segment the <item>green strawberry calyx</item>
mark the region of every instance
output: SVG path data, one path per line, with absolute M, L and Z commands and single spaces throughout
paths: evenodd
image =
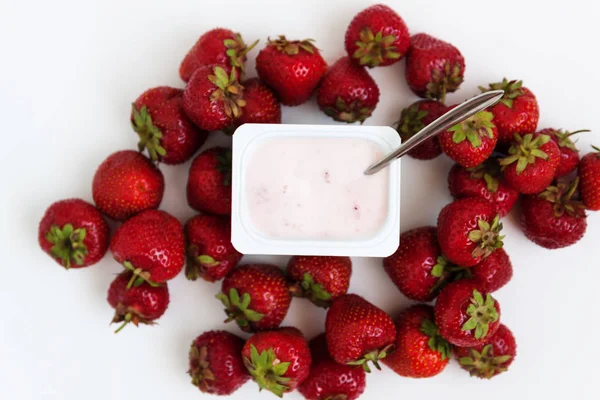
M 434 68 L 431 75 L 431 82 L 427 83 L 425 96 L 431 99 L 438 100 L 444 104 L 446 96 L 447 93 L 456 91 L 463 81 L 463 72 L 459 62 L 453 65 L 449 62 L 445 62 L 442 68 Z
M 208 349 L 205 345 L 199 348 L 193 344 L 192 344 L 189 352 L 190 368 L 187 373 L 192 377 L 192 384 L 197 387 L 203 392 L 207 392 L 209 390 L 216 378 L 213 372 L 210 368 L 210 364 L 208 360 Z
M 370 374 L 371 370 L 368 364 L 371 361 L 377 370 L 381 370 L 379 363 L 379 361 L 387 357 L 387 354 L 393 349 L 394 345 L 390 344 L 381 349 L 382 350 L 377 349 L 365 354 L 362 358 L 347 363 L 348 365 L 357 366 L 361 366 L 365 371 Z
M 494 158 L 490 158 L 483 163 L 475 167 L 471 168 L 467 168 L 467 171 L 470 172 L 470 179 L 474 180 L 478 180 L 482 179 L 485 181 L 487 190 L 496 193 L 499 187 L 499 181 L 500 167 L 498 163 L 498 160 Z
M 213 75 L 208 76 L 209 81 L 217 88 L 211 93 L 210 100 L 214 102 L 222 102 L 226 115 L 230 118 L 238 119 L 242 114 L 242 107 L 246 106 L 246 102 L 243 98 L 244 87 L 238 82 L 236 69 L 233 67 L 229 76 L 226 71 L 220 66 L 215 66 L 213 70 Z
M 245 71 L 245 66 L 246 56 L 249 51 L 258 44 L 259 40 L 257 40 L 250 45 L 251 46 L 246 46 L 240 34 L 236 33 L 233 39 L 225 39 L 223 43 L 227 49 L 226 53 L 230 60 L 230 65 L 235 68 L 239 68 L 243 74 Z
M 393 45 L 397 38 L 395 35 L 389 35 L 383 36 L 382 31 L 378 31 L 375 35 L 370 28 L 366 27 L 361 30 L 359 35 L 359 39 L 356 43 L 358 49 L 353 53 L 352 57 L 359 60 L 360 65 L 367 66 L 370 68 L 375 67 L 382 63 L 386 59 L 391 59 L 396 60 L 401 58 L 402 54 L 398 51 L 397 47 Z
M 151 276 L 150 272 L 134 267 L 132 263 L 126 260 L 123 264 L 125 268 L 133 273 L 128 284 L 126 288 L 129 289 L 132 287 L 137 287 L 144 283 L 144 282 L 154 287 L 162 286 L 160 284 L 155 282 L 151 280 Z
M 78 265 L 84 265 L 85 257 L 88 253 L 88 250 L 84 242 L 86 235 L 86 228 L 80 228 L 74 229 L 73 224 L 65 224 L 62 228 L 57 225 L 52 225 L 45 236 L 47 241 L 53 244 L 50 250 L 52 256 L 59 260 L 65 269 L 70 269 L 73 261 Z
M 505 77 L 502 82 L 498 82 L 489 84 L 489 89 L 481 86 L 478 88 L 483 92 L 494 90 L 504 90 L 505 93 L 500 102 L 509 108 L 513 107 L 514 100 L 524 94 L 522 87 L 523 83 L 520 79 L 519 81 L 515 80 L 508 81 Z
M 490 294 L 486 294 L 485 300 L 483 296 L 478 290 L 474 289 L 472 297 L 466 311 L 467 315 L 470 317 L 462 327 L 462 331 L 469 331 L 476 330 L 474 335 L 476 339 L 482 339 L 486 337 L 488 333 L 490 324 L 498 321 L 499 316 L 495 306 L 495 300 Z
M 468 140 L 472 147 L 477 148 L 482 145 L 482 138 L 487 137 L 494 139 L 494 130 L 495 126 L 493 122 L 493 114 L 486 111 L 482 111 L 448 129 L 449 132 L 453 132 L 452 141 L 457 144 L 464 142 L 463 141 Z
M 225 312 L 228 317 L 224 322 L 227 323 L 235 320 L 239 327 L 245 332 L 252 332 L 252 323 L 258 322 L 264 318 L 264 314 L 255 311 L 249 308 L 251 301 L 251 297 L 249 293 L 244 293 L 241 297 L 237 289 L 231 288 L 228 295 L 224 293 L 220 293 L 215 296 L 222 302 L 225 307 Z
M 363 107 L 362 101 L 358 100 L 355 100 L 349 104 L 345 103 L 342 98 L 338 96 L 335 103 L 335 106 L 324 107 L 324 113 L 337 121 L 350 123 L 359 122 L 362 124 L 367 118 L 371 116 L 373 109 L 367 107 Z
M 138 324 L 154 325 L 154 322 L 145 319 L 139 315 L 135 309 L 127 307 L 120 303 L 119 303 L 116 308 L 115 314 L 111 323 L 117 323 L 122 322 L 122 324 L 116 329 L 114 333 L 118 333 L 128 325 L 128 324 L 133 323 L 136 327 L 140 325 Z
M 161 157 L 166 156 L 166 150 L 161 144 L 161 140 L 163 137 L 161 130 L 153 123 L 152 118 L 145 105 L 139 109 L 132 103 L 132 126 L 134 130 L 138 135 L 140 139 L 138 143 L 138 149 L 141 152 L 147 149 L 150 157 L 153 161 L 159 161 Z
M 185 274 L 188 280 L 195 281 L 201 276 L 206 278 L 206 274 L 210 269 L 220 265 L 221 263 L 215 260 L 212 256 L 204 254 L 199 254 L 200 251 L 197 245 L 189 245 L 187 253 L 187 261 L 185 270 Z
M 537 159 L 547 160 L 549 155 L 540 148 L 551 140 L 550 136 L 545 134 L 537 135 L 534 139 L 534 134 L 529 133 L 522 136 L 516 133 L 514 136 L 514 144 L 510 147 L 508 156 L 500 160 L 500 165 L 504 168 L 516 162 L 516 174 L 518 175 L 526 169 L 528 165 L 536 163 Z
M 587 132 L 592 132 L 588 129 L 584 129 L 580 130 L 572 132 L 560 130 L 552 130 L 552 134 L 558 139 L 558 143 L 559 147 L 563 148 L 567 148 L 574 151 L 578 151 L 575 145 L 575 143 L 570 137 L 577 134 Z
M 425 110 L 421 110 L 418 104 L 413 104 L 402 111 L 401 115 L 400 120 L 396 129 L 400 135 L 403 141 L 407 140 L 425 127 L 425 125 L 422 120 L 430 113 Z
M 505 236 L 501 236 L 500 233 L 502 229 L 502 224 L 499 220 L 499 215 L 496 215 L 493 220 L 491 226 L 489 222 L 482 219 L 478 220 L 478 229 L 471 230 L 468 236 L 470 241 L 478 245 L 472 252 L 473 258 L 486 258 L 497 249 L 503 247 L 503 240 Z
M 436 263 L 433 267 L 430 272 L 431 276 L 438 278 L 434 286 L 430 289 L 430 293 L 437 293 L 447 282 L 448 277 L 450 272 L 453 270 L 454 266 L 442 255 L 441 255 L 436 258 Z
M 277 39 L 274 40 L 268 39 L 268 45 L 274 46 L 277 50 L 287 55 L 291 55 L 291 56 L 299 54 L 301 49 L 311 54 L 314 54 L 315 50 L 318 50 L 314 44 L 315 40 L 313 39 L 307 39 L 294 41 L 290 41 L 283 35 L 279 35 Z
M 232 150 L 228 148 L 229 149 L 224 149 L 218 153 L 216 157 L 217 161 L 216 169 L 222 174 L 223 178 L 222 184 L 226 186 L 230 186 L 232 177 Z
M 428 319 L 424 319 L 420 327 L 421 332 L 429 337 L 428 345 L 431 350 L 439 352 L 441 355 L 442 360 L 449 359 L 451 352 L 451 347 L 449 343 L 440 335 L 437 326 L 432 321 Z
M 321 284 L 314 281 L 313 277 L 308 273 L 304 273 L 302 281 L 296 283 L 290 286 L 290 292 L 295 296 L 308 298 L 311 302 L 320 307 L 326 308 L 330 306 L 331 300 L 331 294 L 325 290 Z
M 574 181 L 569 184 L 564 182 L 560 182 L 555 186 L 550 186 L 543 192 L 539 194 L 539 197 L 553 203 L 554 215 L 558 218 L 562 217 L 566 212 L 569 216 L 580 217 L 585 216 L 585 207 L 582 201 L 573 199 L 579 183 L 579 176 Z
M 259 353 L 255 345 L 250 345 L 250 359 L 244 357 L 244 363 L 246 367 L 253 379 L 258 385 L 260 390 L 267 389 L 279 397 L 290 390 L 288 384 L 291 379 L 285 376 L 291 364 L 290 362 L 283 362 L 278 359 L 273 349 L 269 348 Z
M 481 378 L 489 379 L 498 374 L 507 371 L 507 367 L 502 366 L 511 359 L 511 355 L 494 356 L 493 347 L 491 344 L 485 345 L 480 353 L 478 350 L 471 348 L 469 349 L 470 357 L 461 357 L 459 360 L 460 365 L 465 369 L 470 372 L 471 376 L 477 376 Z

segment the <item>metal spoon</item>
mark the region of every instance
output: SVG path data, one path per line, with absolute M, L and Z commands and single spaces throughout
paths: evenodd
M 455 125 L 495 104 L 500 101 L 504 94 L 504 90 L 492 90 L 478 95 L 462 103 L 444 114 L 428 125 L 404 143 L 367 169 L 363 174 L 370 175 L 379 171 L 396 159 L 403 156 L 426 140 L 437 135 Z

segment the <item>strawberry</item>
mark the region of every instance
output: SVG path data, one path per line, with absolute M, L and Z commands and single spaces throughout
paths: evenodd
M 439 329 L 441 336 L 453 345 L 465 347 L 474 346 L 481 344 L 494 335 L 498 329 L 500 322 L 500 305 L 488 292 L 480 291 L 476 283 L 468 280 L 461 280 L 449 284 L 442 290 L 435 304 L 435 323 Z
M 186 55 L 181 64 L 179 70 L 179 74 L 182 80 L 186 82 L 189 81 L 194 72 L 201 66 L 216 64 L 222 65 L 228 74 L 234 67 L 244 72 L 245 63 L 247 54 L 258 42 L 258 40 L 249 46 L 246 46 L 240 34 L 224 28 L 215 28 L 205 33 L 199 38 Z
M 497 158 L 490 158 L 483 163 L 476 167 L 470 168 L 465 168 L 457 164 L 451 168 L 448 177 L 448 184 L 451 195 L 456 199 L 471 197 L 484 199 L 493 204 L 501 218 L 505 216 L 512 210 L 519 197 L 519 192 L 505 183 L 500 170 L 500 166 Z
M 493 116 L 490 112 L 482 111 L 443 132 L 438 136 L 442 151 L 457 163 L 467 168 L 475 167 L 485 161 L 493 152 L 498 139 L 498 133 L 493 121 Z
M 161 203 L 164 191 L 164 177 L 158 168 L 145 156 L 132 150 L 124 150 L 113 153 L 99 166 L 93 178 L 92 189 L 93 198 L 97 208 L 103 213 L 114 220 L 123 221 L 145 210 L 156 209 Z
M 592 210 L 600 210 L 600 148 L 596 147 L 593 147 L 595 151 L 584 156 L 580 162 L 578 174 L 580 179 L 581 189 L 580 189 L 583 202 L 587 209 Z
M 513 80 L 509 82 L 505 77 L 502 82 L 489 84 L 489 88 L 479 87 L 482 92 L 493 90 L 504 90 L 505 93 L 500 102 L 488 109 L 494 116 L 494 122 L 498 129 L 499 143 L 505 143 L 513 141 L 514 134 L 524 134 L 536 131 L 539 118 L 539 107 L 535 96 L 530 90 L 522 86 L 522 81 Z
M 160 161 L 166 164 L 180 164 L 190 159 L 193 155 L 203 144 L 207 137 L 207 133 L 196 128 L 185 114 L 182 107 L 183 90 L 164 86 L 150 89 L 143 93 L 132 105 L 131 123 L 134 130 L 140 137 L 138 147 L 140 151 L 148 150 L 148 154 L 152 161 Z
M 292 391 L 308 377 L 311 364 L 311 353 L 307 342 L 302 333 L 297 328 L 287 327 L 269 331 L 255 333 L 245 344 L 242 351 L 244 363 L 252 378 L 258 385 L 261 391 L 265 388 L 281 398 L 284 393 Z
M 291 297 L 284 274 L 277 266 L 264 264 L 250 264 L 240 266 L 232 270 L 223 281 L 221 293 L 216 296 L 224 305 L 228 318 L 225 322 L 235 321 L 243 331 L 248 332 L 277 328 L 285 318 L 291 302 Z
M 243 86 L 239 83 L 236 70 L 232 69 L 230 73 L 221 65 L 206 65 L 198 68 L 191 77 L 183 93 L 183 108 L 188 117 L 201 129 L 208 131 L 221 130 L 231 125 L 233 121 L 243 114 L 242 108 L 246 105 Z
M 381 369 L 378 362 L 386 357 L 388 351 L 392 348 L 396 335 L 396 330 L 393 322 L 389 315 L 360 296 L 353 294 L 346 294 L 335 300 L 327 312 L 326 323 L 326 336 L 329 353 L 335 361 L 342 364 L 361 365 L 367 372 L 371 372 L 367 362 L 372 361 L 377 369 Z
M 294 295 L 307 298 L 316 305 L 325 308 L 329 307 L 332 302 L 339 297 L 347 293 L 349 287 L 352 270 L 352 264 L 349 257 L 328 257 L 306 256 L 294 256 L 289 261 L 287 267 L 287 274 L 294 283 L 290 289 Z
M 385 271 L 401 293 L 410 299 L 420 301 L 430 301 L 435 298 L 448 277 L 448 262 L 442 254 L 437 239 L 437 231 L 435 227 L 421 227 L 402 233 L 400 237 L 400 245 L 394 254 L 384 259 L 383 264 Z
M 576 170 L 580 161 L 579 152 L 571 138 L 573 135 L 584 132 L 591 132 L 588 130 L 580 130 L 572 132 L 554 129 L 552 128 L 546 128 L 538 132 L 538 134 L 545 134 L 551 137 L 552 140 L 558 145 L 560 153 L 560 162 L 557 168 L 555 176 L 557 178 L 565 176 Z
M 342 57 L 329 68 L 320 85 L 317 94 L 317 100 L 319 107 L 323 112 L 337 121 L 350 123 L 359 122 L 363 123 L 373 112 L 379 100 L 380 93 L 377 84 L 366 70 L 353 64 L 349 57 Z
M 161 284 L 173 278 L 183 269 L 185 258 L 185 247 L 183 231 L 181 224 L 176 218 L 161 210 L 148 210 L 124 222 L 117 230 L 110 244 L 110 249 L 115 259 L 127 269 L 134 272 L 129 286 L 145 281 L 152 285 Z
M 422 33 L 411 36 L 410 45 L 406 59 L 405 78 L 412 91 L 420 97 L 438 100 L 444 103 L 447 92 L 455 92 L 463 82 L 465 69 L 465 61 L 459 50 L 451 44 L 427 34 Z
M 449 361 L 451 347 L 449 343 L 439 335 L 439 331 L 434 322 L 434 310 L 432 306 L 420 304 L 412 306 L 405 310 L 396 321 L 397 333 L 394 352 L 384 359 L 383 363 L 401 376 L 416 378 L 432 377 L 443 371 Z
M 310 341 L 310 347 L 312 359 L 312 364 L 309 375 L 298 387 L 299 391 L 306 400 L 329 400 L 333 399 L 346 400 L 356 400 L 364 392 L 366 384 L 366 372 L 360 367 L 341 364 L 335 362 L 328 354 L 325 334 L 321 334 Z
M 541 192 L 553 181 L 561 158 L 558 146 L 548 135 L 527 133 L 523 136 L 515 133 L 515 141 L 510 147 L 508 156 L 500 160 L 506 182 L 515 189 L 524 194 L 532 194 Z
M 133 323 L 136 327 L 140 324 L 153 325 L 155 320 L 161 317 L 165 312 L 169 303 L 169 293 L 167 285 L 154 286 L 146 282 L 136 282 L 136 285 L 131 288 L 129 284 L 136 276 L 133 272 L 126 270 L 119 274 L 112 282 L 108 290 L 107 300 L 111 307 L 115 309 L 115 315 L 112 321 L 114 323 L 122 322 L 122 325 L 114 332 L 117 333 L 130 323 Z
M 200 335 L 192 342 L 189 353 L 189 368 L 188 373 L 192 379 L 192 384 L 199 388 L 201 392 L 218 395 L 230 395 L 242 386 L 250 377 L 244 365 L 241 354 L 245 341 L 239 337 L 226 331 L 208 331 Z
M 196 215 L 187 221 L 184 228 L 187 250 L 186 277 L 191 280 L 195 280 L 200 277 L 209 282 L 213 282 L 224 278 L 238 263 L 242 259 L 242 254 L 237 251 L 231 243 L 231 224 L 229 218 L 216 216 L 202 215 Z
M 38 242 L 43 251 L 66 269 L 87 267 L 96 263 L 104 257 L 108 248 L 110 235 L 108 226 L 102 214 L 92 205 L 80 199 L 68 199 L 55 202 L 49 206 L 41 220 L 38 229 Z
M 489 379 L 501 373 L 506 371 L 516 356 L 516 342 L 512 332 L 503 324 L 500 325 L 496 333 L 484 343 L 473 347 L 454 347 L 454 354 L 462 368 L 470 372 L 471 376 L 475 376 L 481 378 Z
M 421 100 L 412 104 L 403 110 L 401 114 L 399 123 L 396 129 L 404 142 L 409 139 L 447 111 L 447 107 L 443 104 L 437 101 L 431 100 Z M 411 157 L 422 160 L 428 160 L 433 159 L 440 155 L 442 152 L 437 136 L 427 140 L 417 147 L 408 153 Z
M 256 59 L 256 70 L 261 80 L 274 91 L 283 104 L 289 106 L 299 105 L 309 100 L 327 70 L 327 64 L 314 44 L 312 39 L 289 41 L 281 34 L 276 40 L 269 39 L 266 47 L 260 51 Z
M 364 9 L 353 18 L 348 27 L 345 34 L 345 47 L 348 54 L 358 65 L 372 67 L 390 65 L 399 61 L 408 51 L 410 44 L 410 36 L 406 24 L 398 14 L 386 5 L 378 4 Z
M 483 291 L 490 293 L 498 290 L 505 285 L 511 280 L 513 273 L 512 265 L 509 257 L 503 248 L 499 248 L 481 262 L 475 266 L 458 271 L 455 277 L 457 279 L 470 279 Z
M 539 195 L 527 195 L 523 200 L 522 207 L 521 224 L 524 234 L 533 242 L 547 249 L 554 249 L 566 247 L 574 244 L 580 240 L 585 233 L 587 226 L 585 208 L 582 202 L 574 199 L 574 195 L 580 179 L 576 178 L 571 184 L 561 183 L 555 186 L 551 186 Z
M 266 123 L 281 124 L 281 106 L 279 101 L 271 90 L 257 78 L 251 78 L 241 83 L 244 88 L 244 100 L 247 102 L 243 113 L 237 122 L 240 125 L 247 123 Z
M 221 215 L 227 215 L 231 214 L 231 198 L 232 194 L 231 181 L 232 154 L 229 148 L 215 147 L 204 151 L 197 156 L 193 161 L 190 167 L 187 185 L 187 199 L 189 206 L 198 211 Z
M 475 198 L 466 198 L 456 200 L 443 208 L 438 217 L 438 239 L 442 252 L 451 263 L 466 267 L 476 265 L 495 251 L 503 246 L 502 240 L 505 236 L 499 236 L 503 226 L 499 221 L 499 216 L 492 204 L 484 200 Z

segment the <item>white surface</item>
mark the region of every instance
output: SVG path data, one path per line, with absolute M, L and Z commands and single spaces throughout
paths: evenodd
M 389 126 L 313 125 L 245 124 L 234 133 L 233 144 L 232 243 L 243 254 L 325 255 L 362 257 L 371 256 L 385 257 L 393 254 L 399 245 L 400 223 L 400 186 L 401 162 L 393 163 L 390 167 L 376 175 L 366 176 L 363 171 L 399 146 L 401 142 L 398 133 Z M 290 189 L 279 202 L 293 203 L 292 211 L 268 202 L 264 206 L 264 194 L 255 197 L 256 188 L 264 188 L 266 183 L 279 192 L 284 185 Z M 323 169 L 330 169 L 333 183 L 306 182 L 306 177 L 321 177 Z M 277 226 L 287 217 L 291 223 L 303 224 L 305 233 L 295 232 L 288 228 Z M 371 217 L 373 221 L 362 222 L 354 220 L 353 203 L 360 204 L 363 220 Z M 290 216 L 296 207 L 296 203 L 303 206 L 298 215 Z M 297 175 L 298 164 L 302 162 L 304 175 Z M 326 228 L 328 236 L 317 240 Z M 354 235 L 354 229 L 363 229 L 361 235 Z M 285 179 L 298 177 L 298 182 L 289 182 Z M 277 177 L 273 177 L 273 168 L 279 168 Z M 337 210 L 345 205 L 350 212 Z M 278 195 L 271 189 L 271 199 Z M 315 146 L 320 147 L 319 154 L 315 154 Z M 307 193 L 314 198 L 306 198 Z
M 221 307 L 213 297 L 220 286 L 201 282 L 187 282 L 181 275 L 170 284 L 173 302 L 157 328 L 128 328 L 116 336 L 108 325 L 112 312 L 105 300 L 105 290 L 120 268 L 108 255 L 102 263 L 86 270 L 64 272 L 39 250 L 36 240 L 37 224 L 46 207 L 57 199 L 77 196 L 91 201 L 90 183 L 97 165 L 112 151 L 135 147 L 136 138 L 129 126 L 130 103 L 148 87 L 165 84 L 182 86 L 177 74 L 179 62 L 200 33 L 220 24 L 241 31 L 247 41 L 285 33 L 292 38 L 314 37 L 330 63 L 343 54 L 343 32 L 354 14 L 372 2 L 366 0 L 269 2 L 228 0 L 227 5 L 219 1 L 0 1 L 0 112 L 2 123 L 1 191 L 0 195 L 2 263 L 0 342 L 0 398 L 14 400 L 198 399 L 205 397 L 190 385 L 186 370 L 189 341 L 206 329 L 224 328 Z M 488 382 L 470 378 L 454 364 L 436 378 L 425 380 L 402 379 L 387 370 L 370 374 L 364 399 L 429 399 L 595 398 L 600 352 L 596 339 L 600 326 L 597 309 L 600 226 L 600 214 L 591 214 L 587 236 L 578 245 L 559 251 L 546 251 L 525 240 L 512 215 L 506 219 L 506 248 L 516 267 L 512 282 L 496 294 L 502 305 L 502 319 L 516 334 L 520 352 L 509 372 Z M 429 0 L 388 1 L 404 17 L 413 33 L 424 31 L 443 37 L 459 47 L 468 61 L 464 87 L 448 99 L 455 103 L 477 93 L 477 86 L 506 77 L 523 79 L 540 99 L 541 127 L 590 128 L 594 133 L 581 135 L 580 145 L 585 154 L 592 142 L 600 145 L 600 121 L 598 115 L 600 4 L 596 1 L 541 2 L 510 0 L 500 2 Z M 443 157 L 428 163 L 407 159 L 403 166 L 402 229 L 434 223 L 439 209 L 450 200 L 445 181 L 451 162 Z M 387 278 L 378 260 L 355 259 L 351 290 L 393 313 L 409 305 Z M 372 70 L 382 92 L 380 104 L 367 125 L 391 124 L 414 97 L 407 91 L 401 64 Z M 168 188 L 162 207 L 183 220 L 194 214 L 186 205 L 184 193 L 188 165 L 163 168 Z M 286 324 L 298 325 L 309 337 L 321 331 L 325 313 L 302 300 L 294 300 Z M 330 123 L 312 103 L 282 111 L 286 123 Z M 232 399 L 274 398 L 269 393 L 258 395 L 255 385 L 249 382 Z M 284 262 L 283 257 L 252 257 L 256 260 Z M 253 74 L 255 50 L 251 51 L 248 69 Z M 214 136 L 209 145 L 226 142 L 225 138 Z M 287 398 L 300 399 L 296 392 Z

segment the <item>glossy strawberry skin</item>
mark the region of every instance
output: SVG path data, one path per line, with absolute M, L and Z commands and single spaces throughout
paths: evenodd
M 383 264 L 385 271 L 401 293 L 412 300 L 429 302 L 434 299 L 439 291 L 435 290 L 440 278 L 433 275 L 432 270 L 437 263 L 438 258 L 442 256 L 437 237 L 437 229 L 433 227 L 422 227 L 407 231 L 401 234 L 399 247 L 393 255 L 384 259 Z
M 207 213 L 219 215 L 231 215 L 231 198 L 232 194 L 231 181 L 231 150 L 226 148 L 216 147 L 204 151 L 197 156 L 193 161 L 190 168 L 187 185 L 187 200 L 189 205 L 196 210 Z
M 514 99 L 512 107 L 509 107 L 501 102 L 487 109 L 494 114 L 494 122 L 498 129 L 499 139 L 498 143 L 507 143 L 512 141 L 515 133 L 522 134 L 535 132 L 539 119 L 539 108 L 537 100 L 533 93 L 529 89 L 522 87 L 523 94 Z
M 595 151 L 584 156 L 581 161 L 579 166 L 580 190 L 583 202 L 588 210 L 600 210 L 600 151 Z
M 513 208 L 519 198 L 519 192 L 506 184 L 500 174 L 494 177 L 497 181 L 498 185 L 495 191 L 491 189 L 483 176 L 476 178 L 474 173 L 459 165 L 455 164 L 451 169 L 448 176 L 448 184 L 451 195 L 456 199 L 472 197 L 486 200 L 493 204 L 501 217 L 506 216 Z
M 214 282 L 222 279 L 238 264 L 243 255 L 235 249 L 231 243 L 231 226 L 230 219 L 226 217 L 203 215 L 196 215 L 187 221 L 184 227 L 184 231 L 186 239 L 187 259 L 186 275 L 193 280 L 198 276 L 209 282 Z
M 49 206 L 41 220 L 38 229 L 38 241 L 41 248 L 46 253 L 59 264 L 66 268 L 82 268 L 95 264 L 103 258 L 108 249 L 110 235 L 109 228 L 102 214 L 92 205 L 80 199 L 68 199 L 58 201 Z M 85 237 L 82 242 L 87 251 L 81 264 L 78 263 L 72 258 L 68 264 L 62 258 L 52 254 L 52 249 L 55 245 L 48 240 L 48 234 L 51 233 L 51 228 L 55 226 L 61 229 L 68 224 L 72 225 L 73 229 L 85 230 Z
M 571 215 L 566 212 L 560 217 L 556 216 L 553 203 L 536 195 L 524 196 L 522 203 L 521 226 L 526 237 L 540 246 L 549 249 L 556 249 L 566 247 L 574 244 L 580 240 L 584 235 L 587 228 L 586 216 L 584 210 L 577 210 L 576 215 Z
M 379 100 L 380 92 L 376 82 L 364 68 L 357 66 L 347 57 L 342 57 L 329 68 L 318 89 L 317 96 L 317 102 L 320 109 L 335 120 L 342 122 L 362 122 L 372 114 Z
M 200 335 L 192 342 L 189 359 L 189 373 L 192 378 L 192 383 L 199 388 L 201 392 L 217 395 L 231 395 L 251 378 L 244 365 L 241 355 L 245 341 L 237 336 L 225 331 L 209 331 Z M 205 377 L 207 368 L 213 376 Z
M 471 304 L 470 300 L 473 296 L 473 290 L 478 289 L 485 300 L 487 293 L 480 290 L 476 283 L 465 280 L 449 283 L 441 292 L 436 302 L 435 309 L 435 324 L 439 329 L 441 336 L 453 345 L 464 347 L 475 346 L 483 343 L 495 334 L 500 324 L 500 319 L 489 324 L 488 334 L 478 340 L 475 336 L 475 330 L 463 330 L 463 327 L 469 318 L 467 311 L 467 307 Z M 498 302 L 494 300 L 494 306 L 500 316 L 500 307 Z
M 183 90 L 170 87 L 164 86 L 150 89 L 141 94 L 134 103 L 134 107 L 139 110 L 146 106 L 153 125 L 160 130 L 162 137 L 159 143 L 167 153 L 163 156 L 159 156 L 158 160 L 168 165 L 180 164 L 190 159 L 203 144 L 207 137 L 207 133 L 195 127 L 183 110 Z M 130 118 L 135 128 L 135 120 L 133 114 Z
M 394 343 L 396 335 L 395 325 L 389 315 L 360 296 L 353 294 L 347 294 L 337 299 L 328 310 L 326 321 L 326 336 L 329 353 L 336 362 L 344 364 L 359 360 L 370 352 L 381 350 Z
M 426 126 L 445 113 L 448 109 L 445 105 L 437 101 L 431 100 L 420 100 L 410 105 L 402 111 L 399 124 L 396 129 L 404 142 L 408 140 Z M 437 136 L 427 140 L 408 153 L 412 157 L 421 160 L 428 160 L 433 159 L 443 153 Z
M 373 35 L 381 32 L 382 36 L 394 35 L 395 39 L 391 44 L 400 56 L 396 58 L 385 58 L 376 66 L 387 66 L 399 61 L 408 51 L 410 44 L 410 37 L 407 26 L 402 18 L 393 10 L 386 5 L 378 4 L 369 7 L 361 11 L 353 18 L 348 27 L 345 34 L 345 47 L 349 57 L 358 65 L 360 65 L 360 58 L 354 58 L 354 55 L 359 48 L 357 42 L 361 42 L 361 31 L 366 28 L 370 29 Z M 377 65 L 367 65 L 370 67 Z
M 489 293 L 496 291 L 507 284 L 512 279 L 513 271 L 512 264 L 508 255 L 504 249 L 500 248 L 495 251 L 480 263 L 465 270 L 469 280 L 470 279 L 482 290 Z
M 154 166 L 148 158 L 137 152 L 130 150 L 124 150 L 113 153 L 99 166 L 93 178 L 92 189 L 93 198 L 97 208 L 103 213 L 114 220 L 123 221 L 145 210 L 156 209 L 161 203 L 164 191 L 164 178 L 159 169 Z
M 271 90 L 257 78 L 251 78 L 241 83 L 245 87 L 244 98 L 247 104 L 243 109 L 243 113 L 238 121 L 239 125 L 246 123 L 264 123 L 281 124 L 281 105 L 279 101 Z
M 308 274 L 314 283 L 320 285 L 325 292 L 331 296 L 327 299 L 323 299 L 323 302 L 326 306 L 342 295 L 346 294 L 349 288 L 352 271 L 352 263 L 349 257 L 315 256 L 294 256 L 290 258 L 287 267 L 287 273 L 293 282 L 298 283 L 300 288 L 306 274 Z M 316 294 L 309 288 L 305 294 L 314 302 L 320 305 L 318 297 L 310 297 Z
M 312 360 L 312 365 L 308 377 L 298 386 L 298 390 L 306 400 L 323 400 L 341 398 L 347 400 L 355 400 L 364 392 L 366 385 L 366 373 L 361 367 L 340 364 L 335 361 L 328 355 L 325 335 L 321 334 L 310 341 L 310 345 Z
M 149 274 L 148 280 L 157 283 L 163 283 L 173 278 L 183 269 L 185 258 L 185 247 L 183 231 L 181 224 L 178 220 L 164 211 L 156 210 L 148 210 L 124 222 L 117 230 L 110 244 L 110 249 L 116 261 L 123 265 L 127 261 L 136 269 L 140 269 Z
M 429 346 L 430 336 L 422 332 L 421 328 L 425 319 L 433 323 L 434 319 L 434 310 L 432 306 L 420 304 L 412 306 L 404 311 L 396 321 L 397 335 L 394 351 L 382 361 L 383 363 L 390 368 L 400 376 L 416 378 L 425 378 L 434 376 L 442 372 L 450 360 L 437 350 L 434 350 Z
M 560 161 L 554 177 L 559 178 L 565 176 L 576 170 L 580 160 L 578 149 L 571 148 L 565 145 L 561 145 L 560 136 L 559 138 L 560 131 L 552 128 L 547 128 L 539 131 L 538 134 L 545 134 L 551 137 L 551 138 L 558 146 L 560 153 Z M 571 147 L 575 145 L 568 139 Z

